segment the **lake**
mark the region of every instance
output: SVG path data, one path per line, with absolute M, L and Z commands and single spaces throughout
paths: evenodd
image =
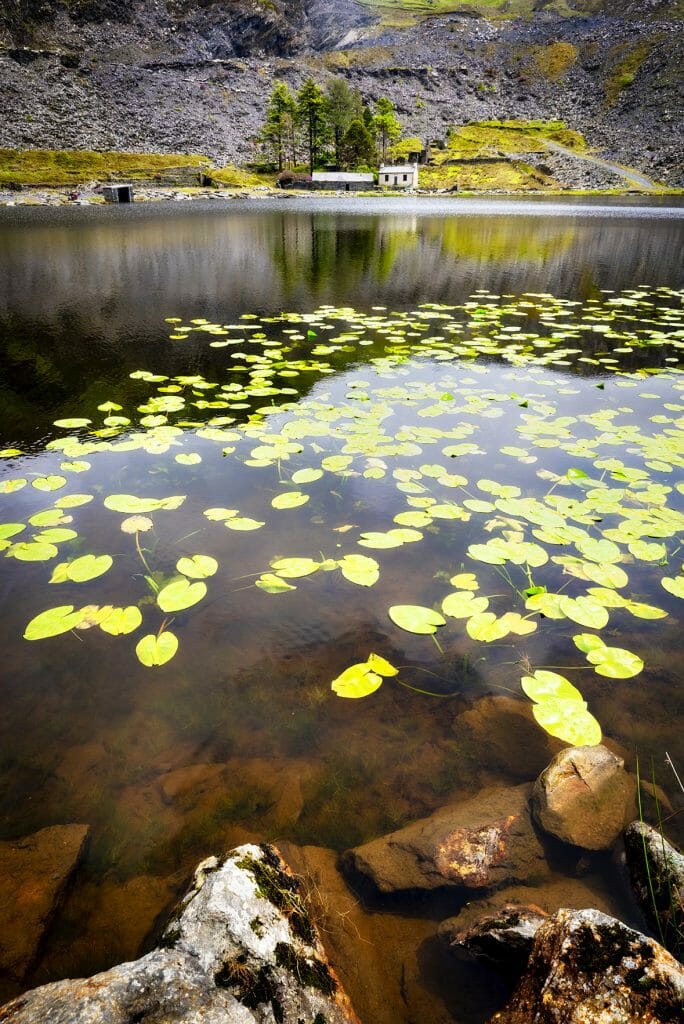
M 3 672 L 1 839 L 15 838 L 55 823 L 85 822 L 93 829 L 86 861 L 31 974 L 31 983 L 85 974 L 135 956 L 202 857 L 247 840 L 277 840 L 341 852 L 490 785 L 532 781 L 559 743 L 608 741 L 674 802 L 678 793 L 665 755 L 681 768 L 683 445 L 684 409 L 682 279 L 684 207 L 673 200 L 467 200 L 297 199 L 285 197 L 126 207 L 0 209 L 0 521 Z M 502 998 L 496 984 L 428 957 L 437 920 L 457 913 L 462 897 L 369 906 L 368 918 L 386 916 L 412 970 L 405 1019 L 483 1021 Z M 582 872 L 600 904 L 639 924 L 606 854 L 585 857 Z M 526 717 L 525 742 L 511 729 L 512 713 Z M 560 857 L 557 883 L 580 869 Z M 681 841 L 681 818 L 671 819 L 670 836 Z

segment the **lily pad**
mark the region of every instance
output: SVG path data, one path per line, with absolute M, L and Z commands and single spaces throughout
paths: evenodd
M 445 625 L 445 619 L 440 613 L 430 608 L 413 605 L 395 605 L 388 609 L 389 618 L 399 627 L 409 632 L 417 634 L 434 634 L 438 627 Z
M 382 676 L 372 671 L 368 663 L 358 663 L 348 668 L 332 681 L 331 688 L 338 696 L 348 698 L 356 699 L 364 697 L 376 691 L 382 685 Z
M 197 554 L 189 557 L 184 557 L 178 560 L 176 564 L 176 569 L 185 576 L 194 579 L 205 579 L 215 574 L 218 569 L 218 562 L 211 556 Z
M 593 649 L 587 653 L 587 658 L 595 667 L 595 671 L 602 676 L 619 679 L 634 677 L 640 673 L 644 666 L 642 659 L 628 650 L 613 647 L 603 646 Z
M 600 724 L 588 710 L 585 703 L 575 700 L 548 700 L 533 706 L 533 716 L 546 732 L 574 746 L 590 746 L 597 745 L 602 741 Z
M 158 635 L 148 634 L 139 641 L 136 647 L 136 654 L 140 662 L 147 667 L 154 667 L 163 665 L 173 658 L 178 648 L 178 641 L 175 635 L 167 630 Z
M 160 590 L 157 596 L 157 603 L 163 612 L 168 613 L 181 611 L 191 607 L 203 599 L 207 591 L 206 585 L 202 582 L 190 583 L 188 579 L 178 579 L 168 584 Z
M 124 635 L 129 634 L 136 630 L 142 623 L 142 615 L 138 607 L 134 606 L 126 607 L 114 607 L 99 623 L 100 628 L 105 632 L 111 635 Z
M 255 582 L 256 586 L 268 593 L 275 594 L 295 590 L 295 586 L 288 583 L 281 577 L 271 573 L 264 573 Z
M 368 587 L 373 586 L 379 578 L 379 564 L 372 558 L 359 554 L 348 554 L 337 562 L 345 579 L 358 585 Z
M 68 605 L 51 608 L 35 616 L 27 625 L 23 637 L 28 640 L 42 639 L 56 636 L 75 628 L 82 617 L 81 610 L 75 611 L 73 605 Z
M 278 575 L 287 579 L 307 577 L 317 571 L 320 567 L 320 563 L 310 558 L 303 557 L 301 558 L 294 557 L 292 558 L 283 558 L 271 562 L 271 567 Z

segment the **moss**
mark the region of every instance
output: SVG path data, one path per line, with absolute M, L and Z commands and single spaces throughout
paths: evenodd
M 148 179 L 153 182 L 156 175 L 182 168 L 206 167 L 209 163 L 207 158 L 199 154 L 169 154 L 74 150 L 52 150 L 34 149 L 20 150 L 4 148 L 0 150 L 0 186 L 12 183 L 39 186 L 77 185 L 92 180 L 107 180 L 111 177 L 128 177 L 138 179 Z
M 249 923 L 251 930 L 256 934 L 258 938 L 262 938 L 264 933 L 264 925 L 259 916 L 255 916 Z
M 256 970 L 249 965 L 245 954 L 240 954 L 224 964 L 214 977 L 215 984 L 219 987 L 229 989 L 244 1006 L 253 1010 L 262 1004 L 270 1004 L 276 1024 L 282 1024 L 284 1017 L 283 1008 L 271 970 L 268 966 L 263 966 Z
M 314 957 L 310 958 L 300 956 L 290 944 L 279 942 L 275 948 L 275 956 L 277 965 L 284 968 L 294 975 L 303 986 L 317 990 L 326 996 L 332 996 L 336 989 L 336 982 L 326 964 Z
M 257 885 L 257 893 L 277 908 L 287 919 L 294 934 L 309 944 L 315 943 L 315 932 L 299 892 L 297 881 L 283 871 L 277 856 L 269 846 L 261 845 L 263 860 L 258 860 L 248 855 L 236 862 L 239 868 L 249 871 L 254 878 Z
M 536 75 L 552 82 L 556 82 L 565 75 L 570 68 L 576 63 L 578 56 L 577 47 L 572 44 L 561 41 L 555 41 L 546 45 L 533 48 L 531 55 L 533 59 L 533 69 Z
M 614 56 L 619 58 L 612 66 L 605 85 L 606 106 L 609 108 L 615 105 L 622 91 L 631 85 L 641 67 L 653 50 L 662 40 L 662 35 L 643 40 L 621 57 L 622 48 L 613 50 Z

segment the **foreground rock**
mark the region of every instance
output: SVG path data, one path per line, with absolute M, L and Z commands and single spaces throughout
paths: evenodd
M 197 868 L 193 884 L 163 936 L 162 946 L 140 959 L 86 979 L 57 982 L 27 993 L 0 1009 L 2 1024 L 132 1024 L 297 1024 L 301 1021 L 331 1024 L 359 1024 L 348 1000 L 328 962 L 292 875 L 273 847 L 246 845 L 233 850 L 225 859 L 209 858 Z
M 366 875 L 382 893 L 391 893 L 409 890 L 430 890 L 448 886 L 459 886 L 468 889 L 496 888 L 517 882 L 533 884 L 549 875 L 543 848 L 532 827 L 528 805 L 530 787 L 522 786 L 484 790 L 476 798 L 461 804 L 449 805 L 427 818 L 347 852 L 344 856 L 345 866 Z
M 535 939 L 528 970 L 506 1007 L 492 1018 L 492 1024 L 619 1024 L 673 1024 L 681 1019 L 681 1007 L 684 1000 L 684 970 L 666 950 L 653 940 L 629 928 L 614 918 L 594 910 L 574 911 L 563 909 L 539 928 Z
M 624 761 L 602 745 L 568 748 L 557 754 L 535 782 L 532 800 L 534 818 L 542 829 L 564 842 L 590 850 L 600 850 L 612 847 L 628 821 L 635 815 L 635 780 L 624 770 Z
M 656 829 L 641 821 L 634 821 L 627 828 L 624 835 L 626 857 L 633 888 L 646 918 L 656 934 L 661 935 L 665 945 L 676 956 L 681 958 L 684 953 L 684 856 L 669 843 Z
M 440 928 L 440 935 L 447 943 L 451 952 L 460 957 L 467 957 L 498 968 L 509 974 L 520 975 L 526 968 L 537 932 L 548 916 L 542 909 L 534 905 L 503 904 L 497 912 L 483 915 L 469 927 L 461 929 L 454 928 L 455 919 L 444 922 Z
M 57 909 L 84 850 L 89 830 L 87 825 L 72 824 L 52 826 L 15 841 L 0 843 L 0 985 L 4 979 L 4 988 L 15 985 L 10 991 L 16 991 L 35 959 L 40 942 Z

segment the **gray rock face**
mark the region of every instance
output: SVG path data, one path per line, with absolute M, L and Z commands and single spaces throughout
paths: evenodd
M 532 797 L 532 807 L 535 820 L 542 829 L 564 842 L 590 850 L 608 849 L 614 844 L 627 822 L 634 816 L 635 780 L 625 772 L 623 760 L 603 746 L 569 748 L 560 752 L 540 775 L 535 784 Z
M 498 912 L 482 915 L 473 925 L 464 929 L 458 927 L 458 918 L 445 921 L 440 927 L 439 934 L 456 956 L 470 957 L 487 965 L 498 967 L 507 973 L 521 974 L 527 965 L 536 934 L 548 915 L 538 907 L 531 905 L 503 904 Z
M 0 843 L 0 980 L 13 987 L 5 990 L 5 997 L 19 990 L 19 985 L 33 962 L 41 939 L 53 916 L 84 850 L 89 830 L 87 825 L 72 824 L 47 827 L 33 834 L 14 841 Z
M 388 893 L 406 890 L 431 890 L 446 886 L 458 886 L 470 889 L 497 888 L 507 883 L 540 881 L 549 874 L 542 846 L 532 828 L 528 807 L 529 786 L 485 790 L 472 800 L 443 808 L 427 818 L 347 852 L 343 859 L 347 866 L 369 877 L 381 892 Z
M 681 959 L 684 954 L 684 855 L 677 850 L 655 829 L 644 822 L 634 821 L 627 828 L 624 835 L 626 857 L 633 888 L 646 918 L 657 935 L 661 936 L 665 945 L 673 954 Z
M 0 1020 L 5 1024 L 148 1024 L 298 1024 L 302 1021 L 331 1024 L 359 1024 L 350 1004 L 326 958 L 293 876 L 273 848 L 248 845 L 235 849 L 224 859 L 210 858 L 197 867 L 193 884 L 165 933 L 162 947 L 134 962 L 123 964 L 89 979 L 58 982 L 32 990 L 0 1009 Z
M 535 939 L 528 970 L 506 1007 L 492 1018 L 491 1024 L 635 1024 L 673 1024 L 681 1020 L 681 1009 L 684 998 L 684 970 L 662 946 L 611 917 L 594 910 L 574 911 L 563 909 L 539 928 Z

